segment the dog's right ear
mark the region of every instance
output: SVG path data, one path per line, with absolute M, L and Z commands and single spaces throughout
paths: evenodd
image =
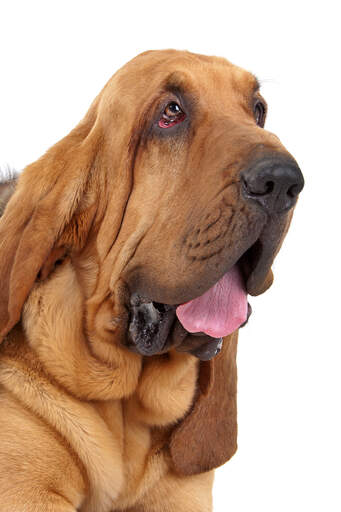
M 191 411 L 173 430 L 170 442 L 170 452 L 175 472 L 187 476 L 206 472 L 218 467 L 228 461 L 234 454 L 237 448 L 237 406 L 236 402 L 237 388 L 237 374 L 236 359 L 238 331 L 237 331 L 224 338 L 222 349 L 218 355 L 209 361 L 201 361 L 200 366 L 198 384 L 198 395 Z
M 51 264 L 51 258 L 59 259 L 61 253 L 60 244 L 65 244 L 69 250 L 87 236 L 86 231 L 91 223 L 89 208 L 81 208 L 81 203 L 96 156 L 96 149 L 98 145 L 94 139 L 98 135 L 93 127 L 93 118 L 89 114 L 71 133 L 59 142 L 37 161 L 27 167 L 19 177 L 15 192 L 9 201 L 0 220 L 0 341 L 20 319 L 22 307 L 40 271 L 44 269 L 45 264 Z

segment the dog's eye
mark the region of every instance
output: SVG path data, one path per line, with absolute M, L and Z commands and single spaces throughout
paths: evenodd
M 257 125 L 263 128 L 265 123 L 266 112 L 266 108 L 264 104 L 260 101 L 258 101 L 255 103 L 254 110 L 254 114 L 255 120 Z
M 164 110 L 160 119 L 159 120 L 158 125 L 162 128 L 168 128 L 183 121 L 186 116 L 179 104 L 174 101 L 168 103 Z

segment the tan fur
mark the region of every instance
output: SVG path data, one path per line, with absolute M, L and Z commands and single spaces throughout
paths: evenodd
M 23 315 L 23 325 L 33 353 L 26 345 L 26 340 L 21 339 L 22 347 L 18 342 L 20 335 L 14 330 L 5 343 L 0 361 L 0 384 L 33 413 L 31 423 L 36 416 L 43 418 L 52 432 L 56 432 L 63 438 L 85 468 L 86 476 L 83 481 L 79 478 L 79 490 L 77 500 L 84 496 L 84 487 L 88 481 L 88 500 L 84 501 L 81 510 L 106 511 L 114 502 L 117 509 L 135 503 L 137 499 L 169 473 L 169 465 L 163 453 L 153 453 L 151 427 L 169 425 L 183 416 L 192 403 L 196 382 L 198 362 L 195 357 L 173 351 L 168 355 L 155 356 L 146 362 L 141 374 L 141 356 L 124 352 L 116 371 L 92 356 L 82 339 L 81 320 L 81 303 L 71 266 L 67 264 L 55 272 L 50 280 L 36 286 L 26 303 Z M 30 429 L 31 440 L 40 439 L 40 426 Z M 12 358 L 17 348 L 20 355 Z M 120 361 L 120 354 L 115 354 L 116 361 Z M 78 506 L 76 499 L 72 502 L 74 507 Z M 11 480 L 7 472 L 4 478 Z M 39 480 L 35 480 L 35 486 L 39 486 Z M 73 315 L 68 315 L 71 307 Z M 61 463 L 62 474 L 65 469 Z
M 38 160 L 25 169 L 0 222 L 0 334 L 4 339 L 0 352 L 0 512 L 114 512 L 211 512 L 213 469 L 228 460 L 236 451 L 236 363 L 237 332 L 225 338 L 222 352 L 213 361 L 200 363 L 196 357 L 173 347 L 166 353 L 144 358 L 126 348 L 129 314 L 127 305 L 131 290 L 140 289 L 156 301 L 174 305 L 197 296 L 217 281 L 228 256 L 233 262 L 243 240 L 252 237 L 260 215 L 258 209 L 244 205 L 239 190 L 239 162 L 246 162 L 252 148 L 286 152 L 275 136 L 256 126 L 249 104 L 254 86 L 253 76 L 222 59 L 169 50 L 142 54 L 118 71 L 91 105 L 89 112 L 74 130 Z M 194 125 L 184 136 L 169 138 L 155 134 L 152 121 L 160 101 L 172 100 L 176 87 L 182 87 L 190 94 L 193 105 L 200 105 Z M 290 221 L 289 213 L 278 236 L 283 238 Z M 260 291 L 271 284 L 270 270 Z M 170 79 L 173 90 L 166 89 Z

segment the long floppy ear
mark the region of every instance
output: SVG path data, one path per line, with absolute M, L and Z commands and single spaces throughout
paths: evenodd
M 183 475 L 192 475 L 208 471 L 223 464 L 231 458 L 237 449 L 237 415 L 236 396 L 237 380 L 236 357 L 238 333 L 236 332 L 224 339 L 222 351 L 213 360 L 200 363 L 198 396 L 190 413 L 173 431 L 170 443 L 170 451 L 175 471 Z
M 19 178 L 17 187 L 0 220 L 0 341 L 20 319 L 22 307 L 44 263 L 51 258 L 51 251 L 56 250 L 56 260 L 61 252 L 58 246 L 61 236 L 67 248 L 73 244 L 72 236 L 79 238 L 88 223 L 84 219 L 84 211 L 80 220 L 75 217 L 85 190 L 95 155 L 94 133 L 91 129 L 93 125 L 93 117 L 89 111 L 85 119 L 67 136 L 50 149 L 45 155 L 25 169 Z M 75 221 L 77 226 L 72 226 L 66 237 L 65 230 Z

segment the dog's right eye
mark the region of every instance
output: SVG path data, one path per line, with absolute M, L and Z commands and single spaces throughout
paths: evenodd
M 164 128 L 168 128 L 183 121 L 185 119 L 186 115 L 181 108 L 177 102 L 171 100 L 166 106 L 158 123 L 159 127 Z

